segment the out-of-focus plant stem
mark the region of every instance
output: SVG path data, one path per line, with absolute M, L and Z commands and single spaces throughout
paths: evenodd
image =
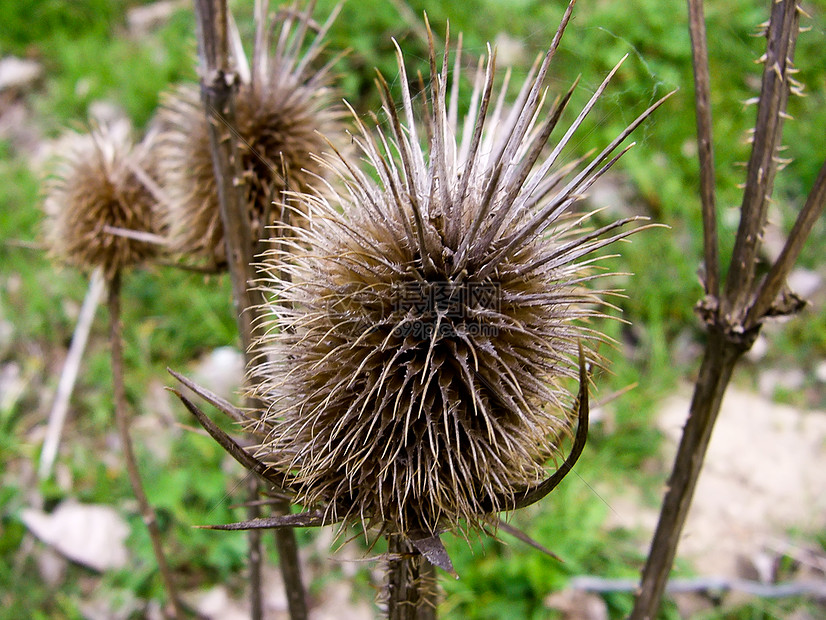
M 130 423 L 124 384 L 124 371 L 122 337 L 120 314 L 120 300 L 121 274 L 117 272 L 109 279 L 108 306 L 110 318 L 110 337 L 115 417 L 129 480 L 135 497 L 138 503 L 142 518 L 149 532 L 153 550 L 168 598 L 166 616 L 173 618 L 183 618 L 172 574 L 165 557 L 158 525 L 155 513 L 146 495 L 135 456 L 129 431 Z
M 254 277 L 252 266 L 253 241 L 243 199 L 243 187 L 238 167 L 238 153 L 232 133 L 235 119 L 234 98 L 237 87 L 237 78 L 229 62 L 229 45 L 227 36 L 228 14 L 225 0 L 195 0 L 202 81 L 202 97 L 208 120 L 212 152 L 226 246 L 226 252 L 232 286 L 233 298 L 242 346 L 248 363 L 253 339 L 253 326 L 255 319 L 255 305 L 250 287 Z M 291 620 L 303 620 L 307 617 L 306 600 L 294 532 L 290 528 L 276 531 L 276 542 L 279 553 L 279 562 L 287 593 Z M 250 530 L 250 593 L 253 619 L 262 618 L 261 569 L 261 531 Z M 272 504 L 275 513 L 288 514 L 291 508 L 286 500 L 279 500 Z M 260 509 L 253 504 L 248 515 L 251 520 L 260 516 Z M 257 499 L 258 481 L 251 483 L 252 500 Z M 254 408 L 255 403 L 247 403 Z

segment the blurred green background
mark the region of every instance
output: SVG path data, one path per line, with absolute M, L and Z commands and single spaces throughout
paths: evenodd
M 0 366 L 18 378 L 16 391 L 0 395 L 0 618 L 80 618 L 93 591 L 127 616 L 141 617 L 144 601 L 163 599 L 148 538 L 140 523 L 113 437 L 105 312 L 100 309 L 73 399 L 55 478 L 39 483 L 34 475 L 49 407 L 87 283 L 85 275 L 50 263 L 38 245 L 40 220 L 40 176 L 44 147 L 67 127 L 82 129 L 100 101 L 123 111 L 140 133 L 148 126 L 162 93 L 175 83 L 195 80 L 194 20 L 189 4 L 177 3 L 159 22 L 140 28 L 128 19 L 140 2 L 96 0 L 0 2 L 0 55 L 32 59 L 42 66 L 41 76 L 23 89 L 0 92 Z M 602 326 L 619 344 L 602 352 L 612 361 L 611 372 L 596 377 L 597 401 L 635 382 L 638 386 L 610 405 L 610 423 L 597 423 L 576 472 L 548 499 L 514 518 L 515 523 L 566 560 L 561 564 L 510 539 L 447 540 L 461 580 L 445 580 L 445 618 L 555 618 L 543 601 L 548 594 L 564 588 L 570 576 L 636 577 L 648 542 L 637 533 L 604 525 L 611 508 L 594 489 L 637 487 L 648 506 L 656 506 L 667 470 L 657 456 L 661 438 L 653 423 L 656 404 L 694 373 L 703 335 L 691 310 L 702 294 L 697 274 L 702 254 L 690 54 L 685 3 L 642 0 L 635 2 L 580 2 L 553 66 L 549 84 L 555 95 L 583 76 L 570 108 L 577 111 L 623 54 L 630 56 L 564 156 L 566 161 L 605 144 L 656 99 L 674 89 L 680 89 L 636 134 L 637 145 L 620 161 L 605 187 L 611 205 L 605 217 L 638 212 L 670 227 L 638 234 L 611 265 L 634 276 L 614 279 L 627 296 L 616 301 L 628 323 L 612 321 Z M 395 36 L 405 53 L 409 73 L 426 72 L 426 43 L 418 33 L 423 9 L 441 40 L 448 19 L 452 33 L 464 32 L 464 51 L 471 57 L 484 53 L 486 41 L 497 41 L 500 66 L 513 65 L 512 89 L 551 40 L 565 5 L 561 2 L 470 0 L 460 3 L 349 0 L 332 28 L 329 51 L 351 50 L 336 66 L 340 93 L 364 116 L 379 109 L 374 66 L 393 84 L 398 78 L 391 40 Z M 236 520 L 242 474 L 209 439 L 171 424 L 138 424 L 139 454 L 150 498 L 159 511 L 175 572 L 187 589 L 223 583 L 236 595 L 243 589 L 244 536 L 191 529 L 191 525 Z M 129 398 L 136 411 L 148 419 L 158 407 L 170 407 L 172 419 L 192 423 L 160 388 L 171 383 L 164 368 L 187 370 L 199 356 L 236 340 L 227 279 L 154 267 L 128 277 L 124 293 Z M 707 3 L 722 254 L 725 264 L 733 243 L 748 143 L 756 107 L 742 104 L 758 93 L 764 39 L 752 35 L 767 16 L 767 1 L 736 0 Z M 72 564 L 57 584 L 46 584 L 37 565 L 37 546 L 20 520 L 21 509 L 38 502 L 48 510 L 67 498 L 116 506 L 130 520 L 130 568 L 101 575 Z M 778 177 L 771 217 L 778 232 L 789 229 L 823 161 L 826 113 L 826 3 L 804 3 L 811 16 L 798 44 L 797 63 L 808 97 L 791 99 L 784 141 L 791 161 Z M 799 389 L 777 389 L 774 398 L 805 408 L 826 408 L 823 385 L 815 375 L 816 364 L 826 358 L 826 304 L 821 303 L 768 336 L 768 349 L 759 364 L 799 366 L 805 379 Z M 353 596 L 372 602 L 377 584 L 374 565 L 330 563 L 311 532 L 301 534 L 317 576 L 311 591 L 318 599 L 333 580 L 354 580 Z M 810 604 L 794 600 L 747 602 L 703 617 L 775 618 Z M 804 251 L 801 266 L 824 273 L 822 257 L 826 227 L 821 219 Z M 251 40 L 252 1 L 232 3 L 245 43 Z M 605 596 L 611 617 L 622 617 L 631 609 L 629 594 Z M 758 379 L 756 366 L 746 361 L 735 381 L 752 388 Z M 316 15 L 326 19 L 335 2 L 319 0 Z M 663 617 L 678 617 L 670 603 Z

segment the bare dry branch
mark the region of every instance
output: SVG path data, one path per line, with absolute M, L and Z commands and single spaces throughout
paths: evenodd
M 815 223 L 823 212 L 826 205 L 826 163 L 825 161 L 803 208 L 798 217 L 778 258 L 770 270 L 759 289 L 758 293 L 746 316 L 745 325 L 747 329 L 756 326 L 773 306 L 776 299 L 781 292 L 782 287 Z
M 661 510 L 660 516 L 643 573 L 638 596 L 630 619 L 635 620 L 652 619 L 656 617 L 691 501 L 721 402 L 735 365 L 742 351 L 734 348 L 721 331 L 717 330 L 710 334 L 689 412 Z
M 237 88 L 236 77 L 229 66 L 227 35 L 227 9 L 225 0 L 195 0 L 202 76 L 201 93 L 209 123 L 210 140 L 222 218 L 225 232 L 226 252 L 232 284 L 233 297 L 242 343 L 248 345 L 252 340 L 252 315 L 247 310 L 252 304 L 248 288 L 254 277 L 250 264 L 251 238 L 248 221 L 243 207 L 241 175 L 238 169 L 238 157 L 236 143 L 229 128 L 234 126 L 234 96 Z
M 710 82 L 705 24 L 702 0 L 688 0 L 689 14 L 689 27 L 691 36 L 695 89 L 695 102 L 697 125 L 698 154 L 700 169 L 700 195 L 702 203 L 704 253 L 705 271 L 704 283 L 706 295 L 718 298 L 720 290 L 719 255 L 715 198 L 715 167 L 714 162 L 712 120 L 710 97 Z
M 246 361 L 250 361 L 255 315 L 251 289 L 254 277 L 252 262 L 253 245 L 249 222 L 243 204 L 243 187 L 236 142 L 232 133 L 235 123 L 234 99 L 237 88 L 237 76 L 233 73 L 229 63 L 228 18 L 226 0 L 195 0 L 197 29 L 201 67 L 201 93 L 208 119 L 211 147 L 226 247 L 226 254 L 232 285 L 234 305 Z M 294 533 L 289 529 L 276 531 L 276 539 L 292 620 L 305 620 L 307 616 L 306 601 Z M 261 571 L 260 564 L 262 555 L 259 531 L 249 531 L 252 617 L 256 620 L 262 617 Z M 283 514 L 289 514 L 289 505 L 285 500 L 277 503 L 275 510 Z M 249 509 L 250 518 L 258 518 L 259 508 L 254 506 Z M 251 489 L 252 499 L 256 499 L 257 485 Z
M 725 313 L 730 313 L 734 320 L 740 320 L 745 313 L 747 303 L 751 297 L 761 236 L 766 221 L 769 202 L 778 165 L 776 159 L 790 87 L 790 72 L 793 68 L 792 60 L 799 29 L 799 17 L 796 0 L 784 0 L 772 3 L 772 11 L 768 30 L 768 41 L 751 156 L 748 164 L 746 184 L 741 209 L 741 217 L 726 285 L 726 293 L 723 301 Z
M 647 620 L 656 617 L 721 402 L 735 366 L 741 355 L 751 347 L 759 331 L 760 307 L 747 307 L 752 297 L 760 239 L 778 165 L 776 157 L 791 83 L 792 61 L 798 30 L 798 12 L 795 0 L 780 0 L 772 3 L 764 72 L 753 145 L 741 210 L 741 218 L 725 289 L 725 298 L 721 300 L 712 291 L 708 277 L 713 266 L 707 264 L 706 297 L 701 304 L 709 334 L 687 421 L 685 426 L 631 617 L 635 620 Z M 704 108 L 708 105 L 707 74 L 702 74 L 707 58 L 705 39 L 701 32 L 702 6 L 700 0 L 689 0 L 692 41 L 697 89 L 699 155 L 701 163 L 704 236 L 706 259 L 716 250 L 716 222 L 713 217 L 709 182 L 711 146 L 710 113 Z M 820 178 L 800 217 L 784 253 L 758 296 L 760 306 L 768 309 L 783 282 L 818 211 L 822 208 L 823 182 Z M 751 323 L 745 319 L 747 311 L 754 315 Z
M 201 529 L 224 530 L 280 529 L 286 528 L 305 527 L 320 527 L 333 524 L 332 522 L 326 519 L 324 511 L 315 511 L 313 512 L 304 512 L 265 518 L 258 518 L 236 523 L 212 525 L 195 526 Z
M 168 598 L 166 613 L 172 618 L 184 618 L 173 577 L 165 556 L 160 533 L 155 512 L 146 495 L 134 452 L 130 432 L 130 420 L 125 389 L 122 335 L 120 312 L 120 299 L 121 275 L 117 270 L 108 282 L 108 306 L 110 317 L 110 338 L 113 384 L 115 421 L 118 431 L 129 480 L 140 509 L 142 519 L 148 530 L 153 550 Z

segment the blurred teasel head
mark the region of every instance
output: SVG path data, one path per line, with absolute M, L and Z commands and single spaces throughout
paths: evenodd
M 283 9 L 272 22 L 268 15 L 268 1 L 258 0 L 255 9 L 256 28 L 251 65 L 245 56 L 237 29 L 232 21 L 230 31 L 232 56 L 240 83 L 235 100 L 235 124 L 230 129 L 235 137 L 245 199 L 254 242 L 263 237 L 265 228 L 284 217 L 274 206 L 285 190 L 308 191 L 312 179 L 324 172 L 310 153 L 320 153 L 327 146 L 319 131 L 335 140 L 342 134 L 342 110 L 332 103 L 334 91 L 329 84 L 332 61 L 319 68 L 315 66 L 324 46 L 324 38 L 338 10 L 321 26 L 312 19 L 313 1 L 300 11 L 295 4 Z M 222 123 L 213 110 L 206 116 L 197 87 L 182 87 L 166 98 L 159 116 L 163 185 L 170 199 L 166 219 L 172 248 L 179 253 L 206 257 L 217 265 L 225 264 L 224 236 L 210 146 L 208 122 Z
M 44 204 L 46 240 L 52 255 L 86 271 L 101 267 L 106 276 L 111 277 L 117 270 L 142 263 L 156 256 L 160 247 L 156 235 L 158 231 L 156 187 L 147 170 L 151 168 L 149 143 L 134 145 L 126 122 L 93 126 L 89 134 L 72 134 L 61 142 L 62 149 L 57 153 L 52 175 L 47 179 Z
M 571 209 L 591 184 L 618 159 L 617 147 L 662 101 L 656 102 L 593 159 L 559 166 L 560 154 L 599 98 L 619 65 L 608 76 L 562 136 L 547 146 L 574 89 L 548 104 L 544 85 L 552 58 L 570 16 L 570 5 L 548 52 L 534 66 L 511 109 L 504 104 L 506 85 L 494 93 L 494 53 L 479 62 L 468 109 L 460 128 L 458 109 L 460 52 L 455 55 L 451 82 L 447 48 L 440 67 L 430 40 L 430 80 L 423 97 L 412 98 L 401 51 L 397 47 L 402 103 L 397 111 L 386 83 L 380 78 L 386 127 L 371 129 L 354 117 L 360 130 L 354 140 L 371 170 L 364 172 L 342 153 L 325 161 L 344 189 L 290 194 L 289 207 L 307 215 L 308 225 L 277 239 L 263 259 L 262 286 L 270 301 L 259 309 L 263 329 L 252 368 L 253 397 L 264 405 L 249 426 L 262 440 L 253 452 L 234 451 L 237 459 L 296 496 L 296 501 L 324 515 L 323 523 L 352 522 L 418 540 L 449 529 L 482 527 L 495 513 L 531 504 L 549 492 L 570 469 L 583 448 L 587 429 L 587 360 L 600 361 L 593 347 L 604 338 L 585 322 L 602 315 L 603 292 L 586 286 L 599 275 L 593 268 L 597 251 L 639 229 L 631 217 L 600 227 L 585 227 L 589 215 L 575 215 Z M 579 417 L 573 447 L 561 465 L 562 443 Z M 569 387 L 578 377 L 581 388 L 573 395 Z M 558 464 L 550 478 L 545 468 Z

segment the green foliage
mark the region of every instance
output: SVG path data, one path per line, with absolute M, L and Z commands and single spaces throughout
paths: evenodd
M 79 37 L 83 35 L 105 36 L 123 13 L 124 3 L 105 0 L 84 0 L 72 2 L 70 11 L 63 0 L 21 0 L 20 2 L 4 3 L 0 9 L 0 20 L 4 25 L 2 39 L 2 50 L 4 54 L 12 53 L 20 55 L 36 52 L 47 41 L 58 35 L 69 37 Z
M 609 488 L 614 485 L 627 483 L 623 477 L 605 473 L 617 469 L 611 455 L 590 446 L 575 470 L 541 505 L 526 509 L 513 516 L 510 523 L 559 556 L 561 562 L 530 548 L 500 530 L 497 541 L 486 537 L 480 540 L 471 539 L 471 546 L 457 537 L 448 541 L 448 549 L 461 578 L 456 581 L 446 579 L 442 581 L 447 597 L 442 610 L 446 618 L 491 619 L 507 617 L 542 618 L 552 617 L 544 601 L 550 594 L 563 590 L 572 576 L 590 574 L 614 578 L 631 578 L 636 577 L 644 559 L 640 554 L 637 541 L 624 530 L 607 530 L 603 523 L 612 508 L 594 487 Z M 612 617 L 625 617 L 630 610 L 630 595 L 613 595 L 605 599 Z
M 192 59 L 194 54 L 193 17 L 188 11 L 180 10 L 160 29 L 138 39 L 134 38 L 126 32 L 125 10 L 136 2 L 96 0 L 73 2 L 71 8 L 59 0 L 28 0 L 21 3 L 3 3 L 0 15 L 4 27 L 0 35 L 0 48 L 3 52 L 35 57 L 45 65 L 45 76 L 42 90 L 32 95 L 32 104 L 47 124 L 46 130 L 57 132 L 67 125 L 84 126 L 87 122 L 88 107 L 92 102 L 103 99 L 120 104 L 138 128 L 147 124 L 157 106 L 159 93 L 171 83 L 195 77 Z

